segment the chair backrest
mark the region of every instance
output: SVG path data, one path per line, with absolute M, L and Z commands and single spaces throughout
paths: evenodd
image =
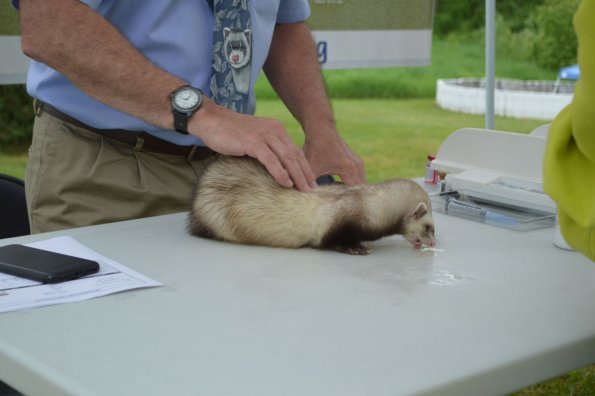
M 5 238 L 26 235 L 30 234 L 30 229 L 26 203 L 24 182 L 17 178 L 8 175 L 0 174 L 0 238 Z

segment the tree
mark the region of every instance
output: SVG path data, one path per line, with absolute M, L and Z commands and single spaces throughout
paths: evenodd
M 548 68 L 558 68 L 576 63 L 577 55 L 577 40 L 573 25 L 573 17 L 581 0 L 545 0 L 544 3 L 537 8 L 532 21 L 535 32 L 533 43 L 533 54 L 536 62 L 541 66 Z

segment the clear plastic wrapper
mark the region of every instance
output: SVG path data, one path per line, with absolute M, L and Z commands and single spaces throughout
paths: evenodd
M 438 212 L 479 222 L 495 226 L 518 231 L 527 231 L 550 227 L 554 227 L 556 219 L 554 214 L 509 206 L 487 201 L 472 199 L 455 191 L 449 191 L 430 194 L 433 209 Z

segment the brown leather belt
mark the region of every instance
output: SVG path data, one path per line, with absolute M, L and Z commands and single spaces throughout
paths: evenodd
M 185 146 L 177 145 L 155 137 L 148 133 L 143 131 L 134 131 L 118 129 L 97 129 L 87 125 L 75 119 L 60 111 L 51 105 L 39 100 L 35 100 L 35 111 L 38 116 L 44 112 L 53 116 L 65 122 L 95 133 L 104 137 L 124 143 L 138 150 L 143 150 L 151 152 L 180 156 L 184 156 L 193 160 L 200 160 L 211 156 L 216 153 L 207 147 L 203 146 Z

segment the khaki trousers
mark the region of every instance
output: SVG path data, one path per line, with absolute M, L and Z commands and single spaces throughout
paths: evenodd
M 26 194 L 29 217 L 32 233 L 37 233 L 146 217 L 189 210 L 192 191 L 197 177 L 216 156 L 205 159 L 189 159 L 185 157 L 144 151 L 141 147 L 133 147 L 63 121 L 49 114 L 41 112 L 36 117 L 26 173 Z

